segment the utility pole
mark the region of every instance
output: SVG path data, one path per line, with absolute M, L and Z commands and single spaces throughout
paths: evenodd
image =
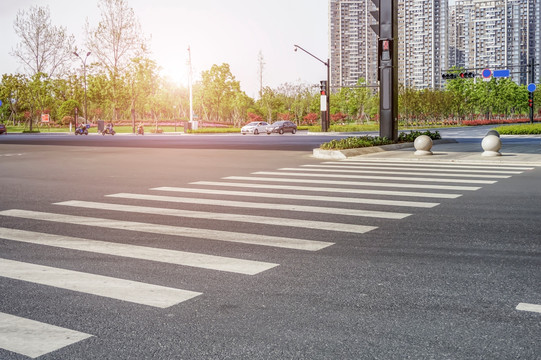
M 189 69 L 189 103 L 190 107 L 189 112 L 190 110 L 189 119 L 190 123 L 193 123 L 193 94 L 192 81 L 193 73 L 192 68 L 191 53 L 191 49 L 189 45 L 188 49 L 189 57 L 188 61 Z

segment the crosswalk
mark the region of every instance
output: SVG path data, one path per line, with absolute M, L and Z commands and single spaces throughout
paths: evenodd
M 264 248 L 272 248 L 303 253 L 322 251 L 340 242 L 344 233 L 362 239 L 362 235 L 378 228 L 385 221 L 398 221 L 414 215 L 420 209 L 428 209 L 533 169 L 526 166 L 496 165 L 425 161 L 417 163 L 368 159 L 348 159 L 341 161 L 333 161 L 255 172 L 247 176 L 230 175 L 216 181 L 196 181 L 189 184 L 155 184 L 143 193 L 113 193 L 95 201 L 69 200 L 51 204 L 56 211 L 37 211 L 25 209 L 0 210 L 1 224 L 9 224 L 10 220 L 22 220 L 26 223 L 39 222 L 73 225 L 132 233 L 162 235 L 177 242 L 195 240 L 205 242 L 241 244 L 252 247 L 255 253 Z M 194 284 L 187 289 L 182 289 L 30 263 L 0 257 L 0 278 L 82 293 L 90 296 L 163 309 L 196 299 L 204 294 Z M 0 225 L 0 241 L 30 244 L 55 249 L 63 249 L 118 257 L 128 261 L 137 260 L 235 274 L 239 276 L 254 276 L 279 267 L 278 263 L 159 248 L 38 232 Z M 6 313 L 0 313 L 0 348 L 30 357 L 37 357 L 94 336 Z M 150 215 L 174 219 L 174 225 L 136 221 L 129 218 Z M 298 237 L 269 235 L 268 229 L 291 228 L 290 234 L 302 234 Z M 202 222 L 218 221 L 228 224 L 228 231 L 202 227 Z M 86 210 L 102 214 L 98 217 L 65 214 L 71 209 L 80 212 Z M 324 240 L 309 238 L 314 230 L 325 232 Z M 312 218 L 331 213 L 333 221 L 319 221 Z M 239 231 L 243 224 L 252 224 L 250 232 Z M 259 231 L 260 227 L 267 229 L 267 233 Z

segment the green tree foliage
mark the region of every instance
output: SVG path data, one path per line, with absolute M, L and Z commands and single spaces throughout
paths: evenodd
M 232 103 L 240 91 L 240 83 L 235 78 L 231 72 L 229 64 L 224 63 L 221 65 L 213 65 L 210 70 L 201 72 L 202 79 L 197 88 L 198 92 L 197 100 L 205 118 L 208 121 L 229 121 L 232 117 Z
M 28 110 L 29 94 L 28 79 L 25 75 L 19 74 L 3 74 L 0 86 L 0 99 L 3 103 L 2 107 L 7 113 L 8 120 L 11 120 L 14 126 L 18 122 L 23 120 L 23 111 Z

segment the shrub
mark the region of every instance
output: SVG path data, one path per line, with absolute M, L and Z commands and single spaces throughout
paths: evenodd
M 536 124 L 530 124 L 516 125 L 502 126 L 494 129 L 503 135 L 528 135 L 541 134 L 541 122 Z
M 367 136 L 357 137 L 350 137 L 339 140 L 333 140 L 327 143 L 322 144 L 319 148 L 326 150 L 339 150 L 386 145 L 396 143 L 413 142 L 419 135 L 426 135 L 434 140 L 441 139 L 441 135 L 437 131 L 433 133 L 429 131 L 422 132 L 418 131 L 412 131 L 409 133 L 400 133 L 397 141 L 395 142 L 387 138 Z

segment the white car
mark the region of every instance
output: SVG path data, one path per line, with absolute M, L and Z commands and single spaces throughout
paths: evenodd
M 244 136 L 248 133 L 252 133 L 255 135 L 259 134 L 260 132 L 265 133 L 266 131 L 266 127 L 270 125 L 266 122 L 261 121 L 257 122 L 252 122 L 246 125 L 241 128 L 241 132 Z

